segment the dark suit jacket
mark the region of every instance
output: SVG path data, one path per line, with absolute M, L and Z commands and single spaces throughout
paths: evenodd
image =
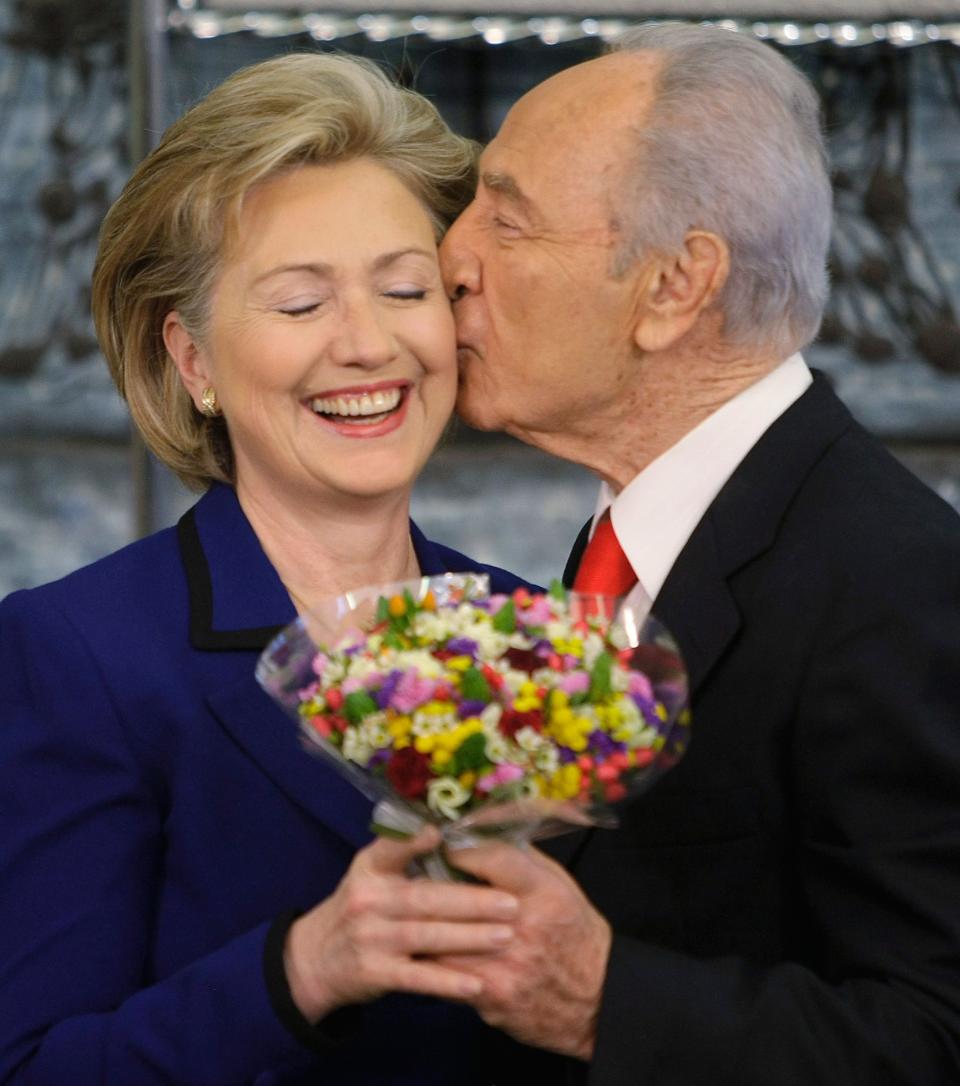
M 686 759 L 646 795 L 622 808 L 620 829 L 561 839 L 552 846 L 616 929 L 589 1081 L 593 1086 L 867 1086 L 960 1083 L 960 518 L 857 425 L 821 377 L 810 389 L 768 430 L 719 494 L 675 564 L 653 607 L 681 644 L 693 682 L 691 743 Z M 567 570 L 576 569 L 583 538 Z
M 479 1068 L 483 1031 L 474 1013 L 432 1000 L 392 997 L 365 1008 L 339 1042 L 326 1030 L 296 1038 L 278 1018 L 263 970 L 270 924 L 283 910 L 308 908 L 333 891 L 357 848 L 368 842 L 369 803 L 329 767 L 300 749 L 295 726 L 254 682 L 255 661 L 273 632 L 295 617 L 289 598 L 229 488 L 217 486 L 179 524 L 49 586 L 12 595 L 0 607 L 0 1082 L 39 1086 L 222 1086 L 306 1083 L 433 1084 L 489 1081 Z M 411 530 L 423 572 L 485 568 Z M 511 591 L 520 581 L 491 569 L 495 590 Z

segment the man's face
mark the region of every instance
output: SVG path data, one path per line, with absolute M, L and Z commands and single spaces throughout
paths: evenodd
M 475 199 L 450 230 L 440 251 L 446 284 L 456 301 L 460 372 L 459 410 L 468 423 L 483 429 L 505 429 L 538 445 L 556 449 L 551 438 L 612 421 L 619 413 L 635 408 L 633 331 L 637 310 L 637 273 L 614 278 L 612 271 L 621 234 L 617 220 L 618 198 L 635 133 L 648 103 L 654 68 L 635 56 L 614 55 L 571 68 L 534 89 L 516 104 L 481 159 L 481 178 Z

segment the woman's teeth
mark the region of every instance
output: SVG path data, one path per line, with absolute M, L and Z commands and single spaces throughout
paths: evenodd
M 310 406 L 315 413 L 343 418 L 360 418 L 369 419 L 373 416 L 382 416 L 396 409 L 402 398 L 402 391 L 399 387 L 356 395 L 345 395 L 327 398 L 317 398 L 311 401 Z

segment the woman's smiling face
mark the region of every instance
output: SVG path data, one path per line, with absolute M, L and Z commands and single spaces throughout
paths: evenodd
M 374 498 L 408 491 L 436 444 L 451 413 L 457 383 L 454 323 L 440 277 L 433 225 L 424 207 L 392 172 L 368 158 L 326 166 L 303 166 L 263 183 L 248 195 L 215 284 L 202 344 L 195 341 L 172 312 L 164 324 L 165 341 L 196 404 L 205 386 L 214 387 L 229 431 L 239 490 L 309 502 Z

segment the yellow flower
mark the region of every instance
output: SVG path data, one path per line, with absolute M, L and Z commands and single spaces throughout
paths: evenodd
M 467 770 L 460 774 L 458 779 L 463 787 L 471 791 L 476 781 L 476 772 Z
M 452 760 L 452 752 L 448 749 L 439 748 L 434 750 L 432 757 L 432 762 L 435 767 L 442 768 Z
M 437 744 L 437 736 L 428 734 L 417 736 L 414 742 L 414 746 L 417 751 L 424 754 L 429 754 L 433 752 Z
M 428 591 L 421 602 L 422 609 L 430 611 L 436 610 L 436 600 L 432 591 Z
M 569 655 L 580 659 L 583 655 L 583 641 L 579 638 L 566 639 L 558 638 L 553 643 L 556 652 L 561 655 Z
M 446 661 L 446 666 L 455 671 L 462 672 L 473 666 L 473 660 L 469 655 L 454 656 Z
M 394 617 L 401 617 L 406 614 L 407 607 L 406 602 L 402 596 L 395 595 L 390 598 L 388 605 L 389 614 Z
M 408 736 L 412 727 L 412 722 L 408 716 L 402 715 L 392 720 L 387 726 L 387 730 L 390 735 L 398 739 Z

